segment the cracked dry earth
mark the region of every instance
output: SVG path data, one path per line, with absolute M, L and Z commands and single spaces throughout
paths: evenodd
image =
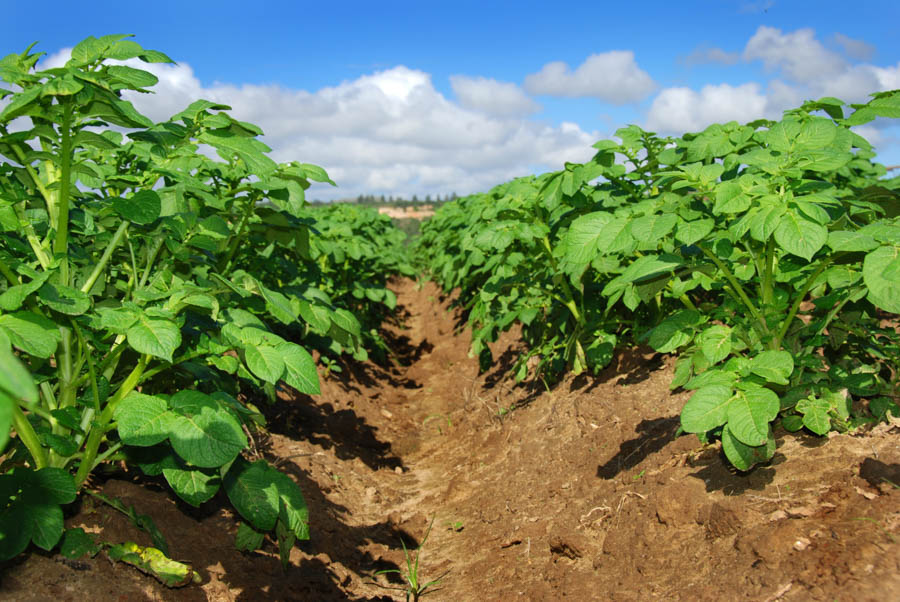
M 239 553 L 232 546 L 237 521 L 221 494 L 197 510 L 177 501 L 159 482 L 121 471 L 95 482 L 97 489 L 153 517 L 168 539 L 173 557 L 193 563 L 204 583 L 171 591 L 128 566 L 111 564 L 104 555 L 72 561 L 33 550 L 0 568 L 0 600 L 404 600 L 399 582 L 372 573 L 405 565 L 401 539 L 412 549 L 420 543 L 433 517 L 433 528 L 421 552 L 421 577 L 431 579 L 444 575 L 440 589 L 426 599 L 439 600 L 879 600 L 900 599 L 900 424 L 882 426 L 863 434 L 818 438 L 780 433 L 777 457 L 769 464 L 742 475 L 728 468 L 719 449 L 701 446 L 695 435 L 674 438 L 686 393 L 669 393 L 673 359 L 640 349 L 624 352 L 599 377 L 568 378 L 548 393 L 539 385 L 516 385 L 506 375 L 517 340 L 509 333 L 494 346 L 495 368 L 483 375 L 467 355 L 468 333 L 458 331 L 460 317 L 432 283 L 395 282 L 400 302 L 398 323 L 384 328 L 396 360 L 388 369 L 371 363 L 346 365 L 341 374 L 323 375 L 321 396 L 286 395 L 267 410 L 270 433 L 256 438 L 256 451 L 297 480 L 310 507 L 312 539 L 293 549 L 290 566 L 283 572 L 271 542 L 261 553 Z M 151 543 L 121 515 L 85 501 L 66 526 L 82 526 L 105 541 Z

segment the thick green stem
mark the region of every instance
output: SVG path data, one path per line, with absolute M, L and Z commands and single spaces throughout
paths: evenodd
M 72 156 L 73 151 L 71 126 L 73 118 L 74 102 L 71 98 L 64 101 L 65 105 L 63 116 L 63 122 L 60 126 L 62 136 L 60 152 L 60 178 L 59 182 L 57 216 L 58 220 L 56 236 L 53 249 L 55 255 L 61 255 L 60 272 L 61 283 L 67 286 L 70 284 L 67 258 L 71 178 Z
M 0 257 L 0 272 L 9 282 L 10 286 L 15 286 L 20 284 L 19 280 L 11 270 L 7 264 Z
M 242 217 L 237 229 L 230 242 L 228 250 L 226 255 L 220 263 L 218 272 L 227 273 L 231 265 L 232 260 L 238 249 L 241 241 L 243 239 L 244 231 L 251 216 L 252 216 L 255 205 L 255 199 L 249 198 Z
M 117 405 L 136 387 L 151 358 L 147 354 L 141 356 L 136 366 L 120 386 L 113 397 L 109 401 L 91 430 L 84 448 L 84 455 L 75 477 L 76 488 L 80 489 L 90 473 L 96 465 L 99 448 L 105 436 Z
M 774 297 L 774 269 L 775 247 L 774 237 L 767 240 L 765 259 L 765 270 L 761 277 L 762 289 L 762 298 L 764 306 L 769 306 L 773 303 Z
M 30 452 L 35 464 L 34 469 L 39 470 L 49 465 L 48 457 L 43 447 L 37 434 L 17 403 L 13 403 L 12 418 L 14 427 L 18 437 Z
M 779 329 L 775 339 L 773 339 L 773 345 L 778 345 L 774 349 L 780 348 L 781 343 L 798 311 L 801 304 L 812 287 L 815 281 L 832 262 L 834 258 L 823 261 L 821 265 L 810 275 L 795 300 L 786 318 Z
M 25 214 L 25 202 L 23 201 L 14 205 L 14 210 L 16 214 L 23 232 L 30 245 L 35 256 L 38 260 L 42 268 L 46 270 L 50 267 L 52 260 L 44 248 L 41 240 L 37 235 L 32 224 Z
M 123 220 L 107 245 L 102 256 L 85 283 L 81 288 L 82 292 L 87 293 L 91 290 L 108 263 L 115 249 L 120 243 L 128 228 L 130 222 Z
M 584 326 L 584 319 L 576 303 L 571 289 L 565 275 L 562 275 L 560 281 L 565 297 L 564 304 L 569 310 L 579 326 Z M 548 258 L 555 273 L 559 272 L 556 260 L 552 252 L 552 248 L 548 237 L 544 236 L 542 240 L 543 247 L 546 251 Z
M 730 284 L 732 288 L 754 318 L 757 319 L 764 333 L 769 333 L 768 325 L 756 306 L 754 305 L 737 279 L 727 266 L 722 261 L 706 248 L 701 246 L 701 250 L 721 271 Z

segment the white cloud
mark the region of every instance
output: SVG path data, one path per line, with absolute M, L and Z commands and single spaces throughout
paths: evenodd
M 701 130 L 713 123 L 722 123 L 734 120 L 742 123 L 761 117 L 769 112 L 767 98 L 757 83 L 748 83 L 738 86 L 725 84 L 705 86 L 698 92 L 686 87 L 667 88 L 655 97 L 648 112 L 645 127 L 652 131 L 677 134 Z
M 761 61 L 766 69 L 779 75 L 762 84 L 753 82 L 735 86 L 727 84 L 707 85 L 698 91 L 682 87 L 662 89 L 653 100 L 647 114 L 645 124 L 648 129 L 669 133 L 701 130 L 711 123 L 732 120 L 745 122 L 760 118 L 778 119 L 784 110 L 798 106 L 806 100 L 830 96 L 852 103 L 866 103 L 873 92 L 900 88 L 900 65 L 878 66 L 866 63 L 853 63 L 837 52 L 827 48 L 817 39 L 812 29 L 803 29 L 786 33 L 776 28 L 761 26 L 746 44 L 742 56 L 745 62 Z M 835 40 L 849 56 L 859 57 L 868 52 L 869 45 L 837 33 Z M 698 48 L 687 60 L 712 60 L 716 57 L 727 58 L 727 53 L 715 48 Z M 875 130 L 890 126 L 880 119 L 874 125 Z
M 541 110 L 541 106 L 531 98 L 516 84 L 483 77 L 474 78 L 461 75 L 450 76 L 450 82 L 454 92 L 461 105 L 466 108 L 500 116 L 521 116 L 531 114 Z
M 871 45 L 861 40 L 857 40 L 837 32 L 834 36 L 834 41 L 841 46 L 846 54 L 850 57 L 857 60 L 869 60 L 875 55 L 875 48 Z
M 784 34 L 779 29 L 766 26 L 761 26 L 747 44 L 742 57 L 747 61 L 762 60 L 767 69 L 772 70 L 780 69 L 790 80 L 800 83 L 808 84 L 837 76 L 847 69 L 847 62 L 838 54 L 825 48 L 815 37 L 814 30 L 807 28 L 798 30 L 792 33 Z
M 152 94 L 126 93 L 137 109 L 155 121 L 164 120 L 201 98 L 232 106 L 233 117 L 259 125 L 266 134 L 262 140 L 273 149 L 271 156 L 277 161 L 299 161 L 322 165 L 340 188 L 314 184 L 308 196 L 325 199 L 352 197 L 362 194 L 418 196 L 481 191 L 523 174 L 562 167 L 564 161 L 586 161 L 594 154 L 591 146 L 600 133 L 586 132 L 573 123 L 556 126 L 520 118 L 525 107 L 512 84 L 468 78 L 461 84 L 468 106 L 452 101 L 436 90 L 428 73 L 399 66 L 314 91 L 296 90 L 274 85 L 236 85 L 219 83 L 204 86 L 185 62 L 177 65 L 134 63 L 134 66 L 153 72 L 161 80 Z M 47 58 L 40 68 L 65 62 L 68 50 Z M 486 88 L 506 95 L 492 106 L 483 95 Z M 461 79 L 454 84 L 458 94 Z
M 593 54 L 573 71 L 564 61 L 546 63 L 538 73 L 527 75 L 524 84 L 525 90 L 532 94 L 565 97 L 592 97 L 616 104 L 626 104 L 642 100 L 655 89 L 655 83 L 648 73 L 641 69 L 636 62 L 632 51 L 611 51 L 600 54 Z
M 697 48 L 684 58 L 684 62 L 689 65 L 693 65 L 713 63 L 718 63 L 728 65 L 736 64 L 740 58 L 740 54 L 728 52 L 720 48 L 702 46 Z

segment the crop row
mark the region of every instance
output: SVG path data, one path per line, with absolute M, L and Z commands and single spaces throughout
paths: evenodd
M 342 353 L 361 359 L 386 350 L 375 329 L 397 301 L 385 282 L 394 273 L 411 273 L 404 256 L 403 235 L 373 211 L 351 207 L 311 208 L 304 198 L 311 181 L 331 182 L 324 170 L 311 164 L 273 162 L 258 127 L 232 118 L 226 105 L 199 100 L 164 122 L 154 124 L 129 102 L 126 94 L 148 93 L 158 79 L 139 65 L 171 61 L 167 56 L 117 34 L 78 43 L 65 66 L 42 70 L 32 49 L 0 60 L 2 110 L 0 125 L 0 561 L 18 555 L 31 543 L 48 550 L 58 544 L 64 531 L 62 507 L 74 501 L 99 465 L 121 460 L 164 479 L 181 499 L 196 507 L 223 489 L 243 520 L 237 535 L 237 547 L 254 550 L 272 532 L 284 563 L 295 540 L 309 537 L 307 507 L 296 483 L 264 461 L 245 459 L 249 435 L 266 420 L 249 400 L 266 397 L 274 402 L 278 388 L 288 386 L 308 395 L 320 392 L 312 349 L 317 349 L 327 366 L 336 370 Z M 140 549 L 116 553 L 139 564 L 157 552 Z M 192 576 L 189 572 L 163 578 L 176 583 Z M 156 537 L 157 547 L 165 553 L 165 541 Z
M 681 428 L 706 440 L 720 438 L 728 460 L 743 471 L 774 456 L 773 423 L 791 431 L 806 429 L 817 434 L 850 429 L 900 411 L 898 403 L 900 277 L 900 178 L 888 179 L 870 144 L 851 127 L 900 116 L 900 91 L 878 93 L 865 105 L 849 105 L 829 97 L 786 112 L 781 120 L 716 124 L 678 138 L 662 137 L 632 125 L 616 131 L 617 140 L 600 140 L 593 160 L 554 173 L 524 177 L 443 206 L 425 226 L 416 253 L 447 291 L 457 289 L 473 333 L 472 352 L 487 366 L 492 360 L 487 344 L 517 323 L 527 346 L 513 368 L 517 379 L 528 377 L 529 365 L 545 381 L 557 380 L 566 372 L 598 371 L 611 362 L 618 346 L 646 343 L 659 352 L 678 354 L 672 387 L 694 391 L 681 414 Z

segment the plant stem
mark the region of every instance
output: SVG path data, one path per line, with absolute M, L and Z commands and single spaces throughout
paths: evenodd
M 84 448 L 84 455 L 75 477 L 76 488 L 80 489 L 97 462 L 98 451 L 107 431 L 117 405 L 132 391 L 138 383 L 151 358 L 149 355 L 143 354 L 135 367 L 119 387 L 115 394 L 109 401 L 95 424 L 91 430 Z
M 701 251 L 721 270 L 737 295 L 750 312 L 753 317 L 757 319 L 762 328 L 762 332 L 769 333 L 768 325 L 756 306 L 754 305 L 737 279 L 728 267 L 723 262 L 704 246 L 700 246 Z
M 38 437 L 31 424 L 22 411 L 18 403 L 12 404 L 12 415 L 13 425 L 19 438 L 29 451 L 35 464 L 35 469 L 39 470 L 49 465 L 48 457 Z
M 15 286 L 20 284 L 19 280 L 11 270 L 7 264 L 0 257 L 0 273 L 7 279 L 11 286 Z
M 779 348 L 784 337 L 791 323 L 795 317 L 803 300 L 805 299 L 814 282 L 833 261 L 834 257 L 823 260 L 819 267 L 810 275 L 793 303 L 787 316 L 781 326 L 772 344 L 777 345 L 773 349 Z
M 81 288 L 82 292 L 87 293 L 91 290 L 99 277 L 107 265 L 113 252 L 120 243 L 130 224 L 130 222 L 123 220 L 117 229 L 112 238 L 107 245 L 103 254 L 85 283 Z
M 60 127 L 62 135 L 60 153 L 60 177 L 58 193 L 58 209 L 57 213 L 58 219 L 57 230 L 53 248 L 54 254 L 63 256 L 60 263 L 60 280 L 63 285 L 69 286 L 69 274 L 67 257 L 71 178 L 71 169 L 73 149 L 72 145 L 71 126 L 73 118 L 74 104 L 73 99 L 66 99 L 62 101 L 65 105 L 63 117 L 63 122 Z

